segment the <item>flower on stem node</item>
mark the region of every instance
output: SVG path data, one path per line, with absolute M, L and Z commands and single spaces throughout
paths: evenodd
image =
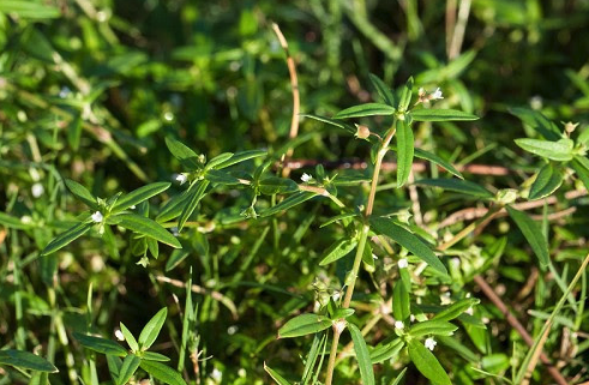
M 305 173 L 301 176 L 301 180 L 306 183 L 312 180 L 314 178 L 310 175 Z
M 178 174 L 175 178 L 176 181 L 180 183 L 180 185 L 182 185 L 187 182 L 187 180 L 188 178 L 186 174 Z
M 400 269 L 404 269 L 408 267 L 408 260 L 405 258 L 403 258 L 398 261 L 398 268 Z
M 434 338 L 430 337 L 426 339 L 424 344 L 426 348 L 427 348 L 432 351 L 433 351 L 437 343 Z
M 103 214 L 99 211 L 97 211 L 91 215 L 91 217 L 92 221 L 96 223 L 100 223 L 102 222 L 104 218 Z

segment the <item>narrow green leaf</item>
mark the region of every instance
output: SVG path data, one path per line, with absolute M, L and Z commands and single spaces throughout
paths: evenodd
M 249 151 L 244 151 L 236 153 L 232 157 L 225 161 L 216 165 L 217 170 L 225 168 L 257 157 L 267 156 L 267 151 L 263 150 L 247 150 Z
M 585 188 L 589 190 L 589 167 L 586 167 L 583 162 L 584 158 L 579 156 L 576 156 L 570 164 L 570 165 L 574 170 L 575 171 L 577 176 L 583 183 L 585 187 Z
M 398 110 L 403 112 L 407 111 L 408 108 L 411 101 L 412 96 L 412 92 L 414 84 L 414 80 L 411 76 L 406 83 L 405 87 L 403 89 L 399 102 Z
M 141 359 L 135 355 L 129 353 L 124 359 L 121 367 L 119 372 L 119 376 L 117 381 L 117 385 L 125 385 L 130 379 L 134 374 L 138 368 L 141 361 Z
M 372 364 L 380 363 L 386 361 L 390 359 L 399 353 L 404 346 L 404 342 L 401 338 L 397 338 L 390 342 L 378 344 L 370 353 L 370 357 Z
M 302 336 L 319 332 L 332 326 L 332 321 L 326 317 L 312 313 L 308 313 L 297 316 L 289 321 L 278 330 L 278 338 L 289 338 Z
M 167 316 L 167 309 L 168 308 L 164 307 L 145 325 L 139 337 L 138 342 L 142 350 L 146 350 L 150 348 L 157 338 L 159 334 Z
M 8 365 L 24 369 L 49 373 L 56 373 L 60 371 L 51 363 L 42 357 L 26 351 L 10 349 L 3 350 L 0 350 L 0 365 Z
M 327 333 L 323 333 L 322 337 L 318 332 L 314 337 L 313 343 L 309 352 L 306 359 L 305 366 L 302 377 L 301 382 L 302 385 L 307 385 L 313 373 L 313 368 L 314 368 L 322 346 L 324 346 L 327 337 Z
M 168 259 L 166 263 L 165 271 L 168 272 L 172 270 L 176 267 L 185 259 L 190 255 L 190 252 L 186 250 L 181 249 L 179 250 L 174 250 L 171 255 Z
M 458 328 L 458 327 L 446 321 L 432 319 L 427 321 L 421 322 L 414 325 L 410 328 L 409 333 L 412 337 L 418 338 L 430 334 L 434 335 L 451 336 Z
M 414 137 L 412 129 L 405 121 L 397 120 L 396 129 L 397 155 L 397 188 L 402 187 L 407 181 L 411 173 L 414 154 Z
M 64 180 L 66 186 L 73 195 L 84 203 L 91 208 L 97 210 L 99 209 L 96 199 L 85 187 L 78 183 L 74 181 L 69 179 Z
M 127 343 L 133 352 L 138 352 L 139 350 L 139 346 L 135 338 L 131 332 L 129 330 L 123 323 L 124 322 L 120 322 L 120 328 Z
M 107 364 L 109 372 L 110 375 L 114 383 L 119 378 L 120 372 L 122 365 L 122 361 L 120 357 L 118 356 L 110 355 L 106 355 Z
M 423 179 L 415 182 L 416 184 L 434 187 L 438 187 L 447 190 L 465 194 L 473 196 L 479 198 L 487 199 L 491 199 L 495 196 L 491 192 L 479 185 L 469 181 L 463 180 L 449 179 L 443 178 L 445 179 Z
M 405 374 L 407 370 L 407 367 L 405 367 L 399 374 L 396 378 L 390 385 L 399 385 L 404 377 Z
M 409 357 L 419 371 L 435 385 L 453 385 L 447 374 L 435 356 L 418 340 L 413 339 L 408 342 L 408 349 Z
M 364 338 L 359 328 L 353 324 L 349 323 L 348 325 L 348 329 L 350 332 L 354 344 L 354 348 L 360 371 L 362 382 L 363 385 L 375 385 L 375 381 L 372 363 Z
M 140 364 L 140 367 L 155 378 L 165 384 L 174 385 L 187 385 L 183 378 L 181 374 L 175 370 L 159 362 L 154 361 L 142 360 Z
M 524 236 L 532 248 L 542 266 L 547 266 L 550 262 L 548 247 L 548 243 L 541 230 L 540 226 L 526 214 L 511 207 L 507 206 L 506 208 L 510 216 L 522 232 Z
M 3 13 L 16 15 L 20 18 L 41 19 L 46 19 L 57 18 L 61 16 L 61 12 L 57 7 L 29 0 L 2 0 L 0 3 L 0 13 Z
M 291 385 L 291 383 L 289 382 L 283 377 L 274 370 L 267 366 L 264 361 L 264 369 L 270 376 L 278 385 Z
M 41 255 L 47 255 L 57 251 L 62 248 L 66 246 L 89 231 L 92 227 L 94 223 L 80 223 L 69 229 L 55 238 L 45 247 L 41 253 Z
M 182 246 L 176 237 L 175 237 L 158 223 L 148 218 L 130 213 L 124 213 L 108 219 L 112 219 L 117 222 L 113 223 L 137 233 L 148 236 L 158 241 L 176 248 L 181 248 Z M 107 223 L 111 223 L 108 220 Z
M 549 163 L 541 168 L 535 180 L 530 189 L 529 198 L 533 200 L 543 198 L 551 194 L 561 186 L 564 176 L 562 170 L 550 163 Z
M 308 192 L 299 192 L 301 193 L 296 193 L 283 200 L 283 201 L 276 205 L 268 208 L 259 212 L 259 217 L 265 217 L 273 215 L 285 210 L 287 210 L 308 200 L 318 195 L 316 193 Z
M 319 265 L 323 266 L 331 263 L 343 257 L 352 251 L 356 247 L 357 243 L 357 239 L 341 239 L 332 244 L 325 253 Z
M 233 157 L 234 154 L 229 152 L 225 152 L 227 153 L 222 153 L 215 157 L 210 160 L 206 165 L 204 169 L 207 170 L 213 169 L 220 165 L 224 163 Z
M 509 112 L 519 118 L 523 122 L 537 131 L 545 138 L 548 140 L 556 141 L 562 138 L 562 134 L 556 125 L 538 111 L 526 108 L 510 108 Z
M 202 168 L 202 165 L 197 154 L 191 149 L 179 141 L 168 136 L 165 140 L 167 146 L 171 154 L 178 159 L 183 166 L 190 170 L 196 170 Z
M 574 143 L 571 139 L 565 138 L 555 141 L 540 140 L 536 139 L 522 138 L 524 139 L 516 139 L 515 142 L 521 148 L 529 152 L 542 157 L 556 161 L 570 161 L 573 157 L 573 153 Z
M 396 112 L 395 108 L 389 105 L 380 103 L 367 103 L 355 106 L 343 110 L 334 115 L 334 119 L 343 119 L 363 117 L 370 116 L 386 116 L 394 114 Z
M 461 300 L 447 307 L 435 315 L 431 320 L 444 321 L 449 321 L 454 319 L 458 317 L 464 313 L 468 309 L 476 305 L 481 301 L 477 299 L 471 298 L 462 300 Z
M 126 356 L 128 351 L 120 345 L 113 341 L 106 339 L 98 337 L 90 336 L 74 332 L 73 335 L 80 343 L 84 347 L 102 354 L 120 356 Z
M 368 75 L 373 86 L 381 98 L 390 106 L 394 106 L 394 98 L 393 94 L 388 86 L 386 86 L 384 82 L 377 76 L 372 73 Z
M 461 179 L 464 179 L 462 174 L 449 162 L 434 154 L 430 152 L 416 148 L 415 149 L 415 157 L 427 160 L 445 169 L 454 175 Z
M 577 139 L 577 143 L 580 144 L 584 144 L 585 146 L 589 146 L 589 128 L 585 128 L 578 136 Z
M 159 182 L 155 183 L 152 183 L 139 188 L 123 196 L 116 201 L 111 212 L 116 213 L 127 209 L 149 199 L 150 198 L 161 193 L 169 188 L 171 184 L 168 182 Z
M 191 191 L 185 191 L 178 195 L 173 196 L 170 200 L 166 202 L 157 216 L 155 221 L 162 222 L 166 222 L 173 219 L 177 218 L 181 214 L 183 210 L 185 205 L 187 205 L 191 195 Z
M 324 117 L 319 116 L 315 115 L 307 114 L 305 115 L 301 115 L 333 126 L 334 126 L 342 129 L 346 131 L 351 134 L 356 134 L 357 130 L 353 125 L 340 120 L 335 120 Z
M 69 145 L 75 153 L 78 151 L 81 135 L 82 129 L 82 125 L 83 121 L 79 113 L 75 118 L 70 121 L 67 128 L 67 140 Z
M 267 195 L 280 194 L 287 193 L 291 193 L 299 191 L 297 183 L 290 179 L 282 178 L 273 176 L 269 176 L 262 179 L 258 182 L 258 186 L 260 193 Z
M 409 293 L 406 287 L 402 281 L 397 281 L 394 286 L 393 293 L 393 314 L 396 320 L 404 321 L 409 318 L 411 314 L 410 305 L 410 298 Z
M 433 268 L 444 275 L 448 274 L 446 269 L 442 262 L 438 259 L 431 249 L 416 236 L 400 226 L 396 225 L 389 218 L 375 217 L 370 217 L 371 228 L 379 234 L 385 235 L 406 248 L 410 252 L 421 259 Z
M 210 182 L 222 185 L 237 185 L 241 184 L 240 179 L 235 177 L 230 174 L 226 172 L 215 169 L 210 169 L 205 175 L 205 179 Z
M 477 120 L 480 118 L 475 115 L 458 110 L 450 109 L 429 109 L 424 108 L 420 109 L 415 109 L 411 111 L 411 117 L 416 121 L 470 121 Z
M 29 224 L 23 223 L 20 218 L 15 217 L 2 212 L 0 212 L 0 225 L 2 225 L 6 227 L 11 228 L 22 230 L 26 230 L 31 228 L 33 227 Z
M 187 203 L 184 207 L 182 212 L 178 220 L 179 222 L 178 229 L 181 230 L 186 222 L 195 210 L 197 207 L 200 201 L 204 196 L 207 186 L 208 188 L 209 182 L 207 181 L 200 181 L 200 182 L 191 187 L 191 188 L 187 193 L 190 197 L 187 201 Z
M 167 362 L 172 360 L 168 357 L 162 354 L 157 353 L 148 351 L 147 351 L 143 353 L 142 359 L 145 360 L 163 362 Z

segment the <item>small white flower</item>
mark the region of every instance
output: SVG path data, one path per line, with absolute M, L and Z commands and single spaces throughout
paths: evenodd
M 129 208 L 132 210 L 136 209 L 136 205 L 133 205 Z
M 96 223 L 100 223 L 102 222 L 104 218 L 102 213 L 100 211 L 96 211 L 91 217 L 92 221 Z
M 337 290 L 335 291 L 334 292 L 331 297 L 333 300 L 333 301 L 337 302 L 340 298 L 341 296 L 341 292 Z
M 306 183 L 307 182 L 311 181 L 314 178 L 310 175 L 305 173 L 301 176 L 301 180 Z
M 240 368 L 238 371 L 238 376 L 241 377 L 246 377 L 247 372 L 246 371 L 244 368 Z
M 44 188 L 42 184 L 40 183 L 36 183 L 32 186 L 31 190 L 33 197 L 38 198 L 44 193 Z
M 441 304 L 444 305 L 448 305 L 452 303 L 451 297 L 451 293 L 449 292 L 445 292 L 440 296 Z
M 217 382 L 221 381 L 222 377 L 222 373 L 219 369 L 215 368 L 214 368 L 211 374 L 211 378 Z
M 415 318 L 416 319 L 414 315 L 412 313 L 410 316 L 410 320 L 411 322 L 415 322 Z
M 180 235 L 178 227 L 173 227 L 171 228 L 170 229 L 171 233 L 176 237 L 178 237 Z
M 71 93 L 71 91 L 67 86 L 63 86 L 65 87 L 62 87 L 59 93 L 59 97 L 63 99 L 63 98 L 67 98 Z
M 408 260 L 405 258 L 403 258 L 398 261 L 398 268 L 400 269 L 404 269 L 408 267 Z
M 115 338 L 119 341 L 124 341 L 125 339 L 125 338 L 121 330 L 120 329 L 116 329 L 118 330 L 115 330 Z
M 403 330 L 404 328 L 404 323 L 401 321 L 396 321 L 394 325 L 395 327 L 395 329 Z
M 229 326 L 227 330 L 227 334 L 229 335 L 233 335 L 238 331 L 238 327 L 234 325 L 230 326 Z
M 188 179 L 186 174 L 178 174 L 175 178 L 176 181 L 180 183 L 180 185 L 182 185 L 187 182 L 187 178 Z
M 443 99 L 442 92 L 439 87 L 430 95 L 430 100 L 436 100 Z
M 430 337 L 426 339 L 424 344 L 426 348 L 427 348 L 432 351 L 433 351 L 437 343 L 434 338 Z
M 32 223 L 32 218 L 29 216 L 24 216 L 20 218 L 21 222 L 21 223 L 25 224 L 29 224 Z
M 378 256 L 376 256 L 373 252 L 372 257 L 374 260 L 378 260 Z
M 470 307 L 464 312 L 467 314 L 472 316 L 474 312 L 474 309 L 471 307 Z

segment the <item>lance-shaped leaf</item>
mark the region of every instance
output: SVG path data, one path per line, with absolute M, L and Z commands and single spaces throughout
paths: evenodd
M 228 152 L 227 153 L 223 153 L 211 159 L 206 165 L 204 169 L 207 170 L 213 169 L 227 161 L 235 154 Z
M 0 365 L 8 365 L 24 369 L 38 371 L 38 372 L 55 373 L 60 371 L 51 363 L 42 357 L 26 351 L 10 349 L 6 349 L 4 350 L 0 350 Z
M 170 200 L 166 202 L 157 216 L 156 219 L 159 222 L 166 222 L 173 219 L 178 217 L 182 212 L 185 206 L 188 202 L 191 197 L 190 191 L 186 191 L 178 195 L 173 196 Z
M 0 13 L 12 14 L 16 15 L 20 18 L 42 19 L 57 18 L 61 16 L 60 8 L 29 0 L 4 0 L 0 2 Z
M 386 116 L 394 114 L 397 110 L 395 108 L 389 105 L 380 103 L 367 103 L 348 108 L 337 113 L 334 117 L 336 119 L 340 119 L 355 118 L 369 116 Z
M 138 342 L 142 350 L 146 350 L 150 348 L 157 338 L 159 334 L 167 316 L 167 308 L 164 307 L 145 325 L 139 337 Z
M 278 330 L 278 338 L 289 338 L 302 336 L 319 332 L 332 326 L 332 320 L 328 319 L 327 317 L 312 313 L 300 315 L 290 320 Z
M 480 118 L 475 115 L 458 110 L 450 109 L 429 109 L 424 108 L 420 109 L 416 109 L 411 111 L 411 117 L 416 121 L 470 121 L 477 120 Z
M 189 196 L 184 207 L 182 212 L 179 218 L 179 222 L 178 229 L 181 230 L 185 224 L 188 219 L 196 209 L 200 201 L 204 196 L 205 191 L 209 184 L 209 182 L 205 180 L 198 183 L 190 187 L 192 188 L 186 192 Z
M 114 205 L 111 213 L 116 213 L 127 209 L 149 199 L 150 198 L 161 193 L 169 188 L 171 184 L 168 182 L 159 182 L 155 183 L 152 183 L 139 188 L 119 198 Z
M 141 360 L 138 356 L 132 354 L 128 354 L 124 359 L 121 367 L 119 372 L 119 376 L 117 381 L 117 385 L 125 385 L 134 374 L 138 368 L 140 364 Z
M 570 161 L 573 157 L 573 153 L 574 143 L 571 139 L 565 138 L 555 141 L 550 141 L 524 138 L 522 139 L 516 139 L 515 142 L 521 148 L 531 153 L 556 161 Z
M 514 115 L 527 124 L 538 131 L 546 139 L 555 141 L 562 138 L 562 134 L 556 125 L 538 111 L 525 108 L 510 108 L 509 112 Z
M 437 155 L 427 151 L 415 148 L 415 157 L 427 160 L 445 169 L 454 175 L 461 179 L 464 179 L 461 173 L 449 162 L 443 159 Z
M 403 321 L 409 318 L 411 314 L 410 305 L 410 298 L 409 293 L 406 287 L 402 281 L 396 281 L 393 291 L 393 314 L 395 319 Z
M 580 156 L 576 156 L 570 164 L 570 165 L 575 171 L 577 176 L 584 184 L 586 189 L 589 189 L 589 164 L 585 165 L 586 158 Z
M 179 141 L 175 139 L 167 137 L 165 140 L 167 146 L 171 154 L 178 159 L 183 166 L 189 170 L 195 170 L 200 169 L 202 165 L 199 160 L 199 156 L 191 149 Z
M 210 169 L 205 175 L 205 179 L 210 182 L 222 185 L 237 185 L 241 184 L 240 179 L 235 177 L 229 173 L 215 169 Z
M 285 210 L 289 209 L 306 201 L 316 196 L 316 193 L 308 192 L 299 192 L 301 193 L 296 193 L 283 200 L 283 201 L 276 205 L 261 211 L 259 214 L 260 217 L 264 217 L 273 215 Z
M 430 320 L 418 323 L 412 326 L 408 333 L 412 336 L 416 338 L 431 334 L 434 335 L 451 336 L 458 328 L 458 327 L 446 321 L 436 320 Z
M 356 134 L 357 130 L 354 125 L 344 122 L 345 121 L 330 119 L 325 117 L 309 114 L 304 114 L 306 115 L 301 115 L 333 126 L 334 126 L 342 129 L 346 131 L 351 134 Z
M 394 106 L 394 96 L 389 87 L 377 76 L 372 73 L 368 75 L 373 86 L 381 98 L 390 106 Z
M 140 364 L 140 367 L 155 378 L 165 384 L 172 385 L 186 385 L 186 383 L 179 372 L 159 362 L 154 361 L 142 360 Z
M 449 321 L 459 317 L 468 309 L 478 304 L 480 300 L 474 298 L 470 298 L 459 301 L 449 306 L 438 313 L 431 320 L 445 321 Z
M 216 170 L 228 167 L 257 157 L 266 156 L 268 151 L 262 150 L 251 150 L 239 152 L 235 154 L 230 158 L 216 165 L 215 168 Z
M 73 195 L 84 203 L 91 208 L 97 210 L 99 209 L 96 198 L 82 185 L 72 180 L 66 179 L 64 181 L 68 189 Z
M 375 381 L 372 363 L 364 338 L 361 332 L 358 327 L 353 324 L 349 323 L 348 326 L 354 345 L 354 349 L 358 363 L 361 377 L 363 385 L 375 385 Z
M 45 255 L 50 254 L 66 246 L 89 231 L 92 227 L 94 223 L 79 223 L 58 236 L 54 239 L 45 247 L 41 253 L 41 255 Z
M 548 247 L 548 243 L 541 230 L 540 226 L 532 219 L 528 215 L 509 206 L 506 207 L 509 214 L 523 234 L 526 239 L 529 243 L 540 262 L 541 266 L 547 266 L 550 262 Z
M 307 385 L 311 378 L 313 373 L 313 369 L 316 365 L 317 359 L 322 348 L 325 344 L 327 336 L 327 333 L 321 333 L 324 335 L 317 334 L 315 335 L 312 346 L 306 359 L 305 366 L 302 377 L 301 382 L 302 385 Z
M 529 199 L 538 199 L 543 198 L 551 194 L 559 188 L 563 181 L 563 174 L 562 169 L 555 167 L 553 164 L 549 163 L 541 168 L 534 182 L 531 187 L 529 195 Z
M 32 228 L 33 226 L 29 223 L 23 223 L 21 219 L 2 212 L 0 212 L 0 225 L 7 226 L 5 227 L 12 228 L 22 230 L 26 230 Z
M 349 253 L 355 248 L 357 244 L 357 240 L 353 239 L 342 239 L 337 241 L 329 247 L 324 256 L 319 264 L 322 266 L 329 264 L 343 257 Z
M 137 233 L 150 237 L 158 241 L 176 248 L 181 248 L 182 246 L 176 237 L 175 237 L 158 223 L 146 217 L 145 217 L 130 213 L 126 213 L 110 218 L 107 221 L 108 224 L 112 218 L 113 223 Z
M 409 357 L 419 371 L 435 385 L 453 385 L 447 374 L 435 356 L 418 340 L 413 339 L 408 342 L 408 349 Z
M 404 247 L 410 252 L 421 259 L 433 268 L 444 275 L 448 274 L 446 269 L 442 262 L 438 259 L 431 249 L 422 241 L 419 238 L 402 227 L 394 223 L 389 218 L 375 217 L 370 218 L 371 228 L 379 234 L 387 236 Z
M 142 359 L 145 360 L 163 362 L 167 362 L 171 360 L 170 358 L 164 355 L 158 353 L 147 351 L 143 353 Z
M 401 120 L 397 120 L 396 129 L 397 155 L 397 187 L 400 188 L 406 183 L 411 173 L 414 154 L 414 137 L 413 132 L 409 124 Z
M 127 343 L 133 352 L 135 352 L 139 351 L 139 346 L 135 338 L 131 332 L 129 330 L 123 323 L 124 322 L 120 322 L 120 328 Z
M 491 192 L 479 185 L 469 181 L 464 180 L 448 179 L 423 179 L 415 182 L 416 184 L 434 187 L 438 187 L 447 190 L 465 194 L 473 196 L 479 198 L 487 199 L 491 199 L 495 196 Z
M 370 353 L 370 358 L 373 364 L 380 363 L 390 359 L 400 352 L 404 346 L 404 342 L 401 338 L 397 338 L 393 340 L 393 341 L 377 345 Z
M 291 193 L 299 191 L 297 183 L 290 179 L 282 178 L 273 176 L 269 176 L 261 179 L 258 183 L 259 192 L 266 195 L 280 194 L 287 193 Z
M 291 385 L 291 383 L 289 382 L 277 372 L 266 365 L 265 361 L 264 363 L 264 369 L 270 376 L 278 385 Z
M 120 356 L 126 356 L 128 351 L 120 345 L 113 341 L 107 339 L 85 335 L 74 332 L 73 335 L 80 343 L 84 347 L 102 354 Z
M 403 112 L 405 112 L 409 106 L 410 102 L 411 102 L 413 86 L 414 85 L 414 81 L 413 77 L 410 77 L 406 83 L 405 87 L 403 88 L 399 102 L 399 104 L 398 109 Z

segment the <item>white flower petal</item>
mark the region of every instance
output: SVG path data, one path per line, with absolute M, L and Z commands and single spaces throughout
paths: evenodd
M 308 182 L 314 178 L 310 175 L 305 173 L 301 176 L 301 180 L 304 182 Z
M 430 337 L 426 339 L 424 344 L 426 348 L 427 348 L 432 351 L 433 351 L 437 343 L 434 338 Z
M 403 258 L 398 261 L 398 267 L 399 269 L 403 269 L 408 267 L 408 260 L 405 258 Z
M 96 223 L 100 223 L 102 222 L 104 218 L 102 213 L 100 211 L 96 211 L 91 217 L 92 221 Z

